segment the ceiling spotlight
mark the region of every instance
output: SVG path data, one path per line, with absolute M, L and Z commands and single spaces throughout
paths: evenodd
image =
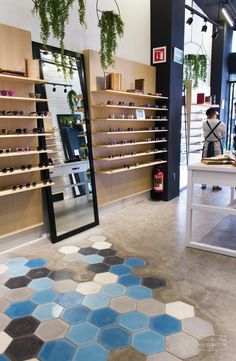
M 67 93 L 67 86 L 65 86 L 64 91 L 64 93 Z
M 213 41 L 214 40 L 218 38 L 219 33 L 219 29 L 217 26 L 213 32 L 212 37 Z
M 188 18 L 188 21 L 187 19 L 186 24 L 191 25 L 193 22 L 193 14 L 192 12 L 192 16 Z
M 207 20 L 203 20 L 205 21 L 205 23 L 202 27 L 201 32 L 207 32 L 207 24 L 206 26 Z
M 234 23 L 231 17 L 226 8 L 222 8 L 222 12 L 228 23 L 232 28 L 234 25 Z
M 55 84 L 53 84 L 53 88 L 52 91 L 55 92 L 56 92 L 56 88 Z

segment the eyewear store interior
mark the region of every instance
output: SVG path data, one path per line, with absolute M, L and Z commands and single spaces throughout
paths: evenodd
M 90 22 L 95 24 L 96 6 L 87 9 L 87 30 L 80 29 L 74 14 L 70 14 L 72 23 L 67 26 L 63 53 L 53 37 L 47 42 L 53 46 L 44 46 L 42 17 L 43 11 L 33 16 L 28 1 L 3 0 L 0 18 L 0 286 L 0 361 L 168 361 L 235 361 L 235 277 L 236 273 L 235 218 L 235 113 L 235 43 L 236 1 L 200 0 L 196 2 L 179 0 L 151 0 L 147 7 L 147 0 L 137 0 L 136 19 L 131 21 L 132 10 L 125 0 L 114 1 L 114 14 L 125 23 L 124 36 L 119 41 L 113 67 L 104 66 L 109 60 L 99 47 L 99 33 L 90 29 Z M 203 125 L 208 107 L 216 111 L 224 124 L 223 155 L 201 159 L 204 140 Z M 104 10 L 97 6 L 97 13 L 100 20 L 110 5 L 103 3 Z M 53 14 L 61 17 L 59 3 Z M 223 9 L 229 14 L 231 25 L 226 21 Z M 212 185 L 221 187 L 217 192 L 212 190 Z M 179 17 L 172 16 L 178 11 Z

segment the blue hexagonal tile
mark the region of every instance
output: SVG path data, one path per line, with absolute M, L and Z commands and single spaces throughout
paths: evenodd
M 40 259 L 34 259 L 29 261 L 24 265 L 27 267 L 32 269 L 37 268 L 39 268 L 45 266 L 47 263 L 48 262 L 44 259 L 38 258 Z
M 10 361 L 9 358 L 2 354 L 0 356 L 0 361 Z
M 164 315 L 161 315 L 151 318 L 151 328 L 161 334 L 165 336 L 167 336 L 181 331 L 181 321 L 180 321 L 173 317 L 166 314 L 162 314 Z
M 116 326 L 102 331 L 101 332 L 99 336 L 100 343 L 111 350 L 121 349 L 122 348 L 127 347 L 130 343 L 130 336 L 128 332 L 120 327 Z
M 109 352 L 103 347 L 97 344 L 92 344 L 90 345 L 85 347 L 79 348 L 73 360 L 74 361 L 83 361 L 87 360 L 92 361 L 106 361 L 108 360 Z
M 22 317 L 27 316 L 33 313 L 34 309 L 36 308 L 36 304 L 31 301 L 23 301 L 16 303 L 12 304 L 6 309 L 5 314 L 11 318 L 13 319 Z
M 51 303 L 43 304 L 36 307 L 36 308 L 33 313 L 33 316 L 37 319 L 41 321 L 53 319 L 59 317 L 63 310 L 63 307 L 57 304 L 58 303 Z
M 149 325 L 149 317 L 140 312 L 136 311 L 132 311 L 121 315 L 120 319 L 119 324 L 125 328 L 131 331 L 139 331 L 148 327 Z
M 146 330 L 141 332 L 140 332 L 133 335 L 132 338 L 131 344 L 133 348 L 134 348 L 138 351 L 146 355 L 149 355 L 157 353 L 164 351 L 164 337 L 155 332 L 151 330 Z
M 23 265 L 17 265 L 19 266 L 11 267 L 6 271 L 7 276 L 12 277 L 17 277 L 26 275 L 29 270 Z
M 152 290 L 150 290 L 150 289 L 140 285 L 136 286 L 135 286 L 128 288 L 127 293 L 128 296 L 138 300 L 142 300 L 144 299 L 151 298 L 152 296 Z
M 37 292 L 38 291 L 39 291 L 51 288 L 54 283 L 55 282 L 51 279 L 47 277 L 42 277 L 44 278 L 40 278 L 32 280 L 28 285 L 28 287 L 32 289 Z
M 32 298 L 32 301 L 36 303 L 37 304 L 43 304 L 55 301 L 58 297 L 58 293 L 53 290 L 49 289 L 41 291 L 35 293 Z
M 61 340 L 57 340 L 45 343 L 39 353 L 39 357 L 40 361 L 59 361 L 72 360 L 75 353 L 76 347 L 73 345 L 68 341 L 64 339 L 59 339 Z
M 93 310 L 103 308 L 108 306 L 110 301 L 110 297 L 100 293 L 96 294 L 94 294 L 85 296 L 84 300 L 83 301 L 83 305 L 84 305 Z
M 124 295 L 126 291 L 126 288 L 124 286 L 117 283 L 112 283 L 114 284 L 108 284 L 103 287 L 102 292 L 110 297 L 116 297 Z
M 130 287 L 135 286 L 141 284 L 142 279 L 139 277 L 135 275 L 134 275 L 130 274 L 132 275 L 128 275 L 122 276 L 120 277 L 118 282 L 123 285 L 127 287 Z
M 108 326 L 113 324 L 117 322 L 119 315 L 117 312 L 109 308 L 105 308 L 97 310 L 96 310 L 91 313 L 91 316 L 89 321 L 96 326 L 101 328 L 102 327 Z
M 75 324 L 81 322 L 87 321 L 88 318 L 91 311 L 86 307 L 82 305 L 77 305 L 79 306 L 70 307 L 65 309 L 62 313 L 60 317 L 62 319 L 69 324 Z
M 95 254 L 93 255 L 88 255 L 84 257 L 84 262 L 89 264 L 93 264 L 102 263 L 104 259 L 105 258 L 99 255 Z
M 119 276 L 128 274 L 132 272 L 132 268 L 126 265 L 115 265 L 110 267 L 110 272 L 111 272 Z
M 23 257 L 16 257 L 18 258 L 13 258 L 7 261 L 7 265 L 10 267 L 21 265 L 23 265 L 29 260 Z
M 90 343 L 97 340 L 97 339 L 100 329 L 90 323 L 86 322 L 87 323 L 82 323 L 77 325 L 71 326 L 66 336 L 67 338 L 76 344 L 80 346 L 87 343 Z
M 70 291 L 65 293 L 58 296 L 58 297 L 56 301 L 59 304 L 65 307 L 71 306 L 79 304 L 83 301 L 84 297 L 83 295 L 78 292 L 74 291 Z
M 128 266 L 136 268 L 137 267 L 144 267 L 146 263 L 143 259 L 134 257 L 130 257 L 125 259 L 124 264 L 128 265 Z

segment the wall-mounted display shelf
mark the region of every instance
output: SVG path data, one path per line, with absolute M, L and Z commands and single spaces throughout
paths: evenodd
M 46 153 L 53 153 L 53 151 L 49 150 L 42 150 L 40 151 L 34 150 L 30 151 L 15 152 L 5 153 L 0 154 L 0 158 L 5 158 L 10 157 L 21 156 L 34 155 Z
M 130 131 L 122 131 L 106 132 L 97 132 L 93 134 L 106 134 L 110 135 L 125 134 L 134 134 L 151 133 L 164 132 L 168 132 L 168 130 L 167 129 L 163 130 L 159 130 L 155 129 L 157 130 L 138 130 L 134 131 L 136 130 Z
M 116 122 L 137 122 L 141 123 L 146 122 L 168 122 L 168 119 L 140 119 L 132 118 L 134 119 L 127 118 L 123 119 L 117 118 L 107 118 L 103 119 L 94 119 L 97 121 L 106 121 L 113 122 L 111 121 Z
M 97 173 L 107 174 L 111 175 L 112 174 L 120 173 L 124 172 L 131 171 L 142 168 L 150 167 L 155 165 L 159 165 L 167 163 L 166 161 L 154 161 L 152 162 L 146 163 L 132 166 L 131 164 L 129 167 L 130 168 L 124 168 L 126 167 L 116 169 L 112 169 L 104 171 L 97 171 Z
M 94 94 L 103 94 L 110 95 L 108 94 L 130 97 L 135 98 L 139 98 L 154 99 L 167 100 L 168 98 L 168 97 L 156 95 L 143 94 L 132 92 L 119 91 L 109 90 L 96 90 L 98 91 L 93 91 Z
M 103 145 L 99 145 L 95 146 L 96 148 L 101 147 L 106 148 L 121 147 L 134 146 L 134 145 L 136 146 L 146 144 L 163 143 L 167 142 L 167 140 L 160 140 L 154 141 L 154 140 L 152 141 L 147 141 L 131 143 L 119 144 L 115 144 L 109 145 L 107 144 Z
M 115 155 L 117 156 L 109 157 L 99 158 L 95 160 L 112 161 L 116 161 L 116 160 L 132 158 L 138 157 L 147 156 L 155 154 L 158 154 L 167 153 L 167 150 L 159 150 L 159 151 L 141 152 L 134 154 L 129 154 L 121 156 Z
M 168 111 L 168 109 L 166 108 L 153 107 L 137 106 L 121 105 L 117 105 L 99 104 L 95 104 L 97 105 L 93 105 L 93 107 L 98 108 L 106 108 L 123 109 L 131 109 L 135 110 L 138 109 L 148 111 L 154 111 L 152 110 L 159 111 Z
M 22 169 L 17 169 L 12 172 L 9 171 L 5 173 L 1 172 L 0 173 L 0 177 L 13 176 L 19 174 L 24 174 L 28 173 L 41 171 L 53 169 L 55 167 L 51 166 L 47 166 L 49 167 L 33 167 L 30 169 L 20 170 Z
M 25 192 L 32 191 L 43 188 L 51 186 L 55 185 L 53 184 L 55 183 L 50 183 L 46 184 L 42 183 L 37 183 L 36 186 L 32 186 L 32 185 L 29 187 L 28 188 L 24 186 L 23 188 L 14 190 L 13 189 L 1 190 L 0 191 L 0 197 L 4 196 L 13 195 L 19 193 Z
M 0 135 L 0 138 L 4 138 L 2 139 L 9 138 L 20 138 L 24 137 L 22 138 L 33 137 L 38 137 L 43 136 L 50 135 L 50 133 L 32 133 L 30 134 L 12 134 Z
M 45 117 L 47 116 L 15 116 L 9 115 L 7 116 L 0 116 L 0 120 L 2 119 L 6 119 L 10 120 L 11 119 L 28 120 L 35 120 L 39 119 L 46 120 L 51 120 L 51 117 L 49 116 Z
M 20 101 L 37 103 L 48 102 L 48 100 L 47 99 L 37 98 L 23 97 L 7 96 L 0 96 L 0 100 L 5 101 Z
M 20 76 L 16 76 L 3 74 L 0 74 L 0 81 L 4 81 L 13 82 L 29 84 L 44 84 L 45 82 L 45 80 L 41 79 L 37 79 Z

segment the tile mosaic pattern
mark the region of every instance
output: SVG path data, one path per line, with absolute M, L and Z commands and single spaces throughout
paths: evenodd
M 59 247 L 58 251 L 67 266 L 60 269 L 50 269 L 45 258 L 29 259 L 18 257 L 7 260 L 0 265 L 1 282 L 0 297 L 0 361 L 108 361 L 111 353 L 115 351 L 132 349 L 132 352 L 140 353 L 149 361 L 177 361 L 196 356 L 200 353 L 199 339 L 215 335 L 212 324 L 195 316 L 194 307 L 181 301 L 177 301 L 165 304 L 153 298 L 153 291 L 165 287 L 167 282 L 163 279 L 150 276 L 142 278 L 132 273 L 137 269 L 145 266 L 145 260 L 135 257 L 121 258 L 104 236 L 91 236 L 81 249 L 75 245 Z M 73 280 L 73 273 L 70 268 L 70 264 L 82 262 L 88 270 L 93 273 L 93 280 L 79 283 Z

